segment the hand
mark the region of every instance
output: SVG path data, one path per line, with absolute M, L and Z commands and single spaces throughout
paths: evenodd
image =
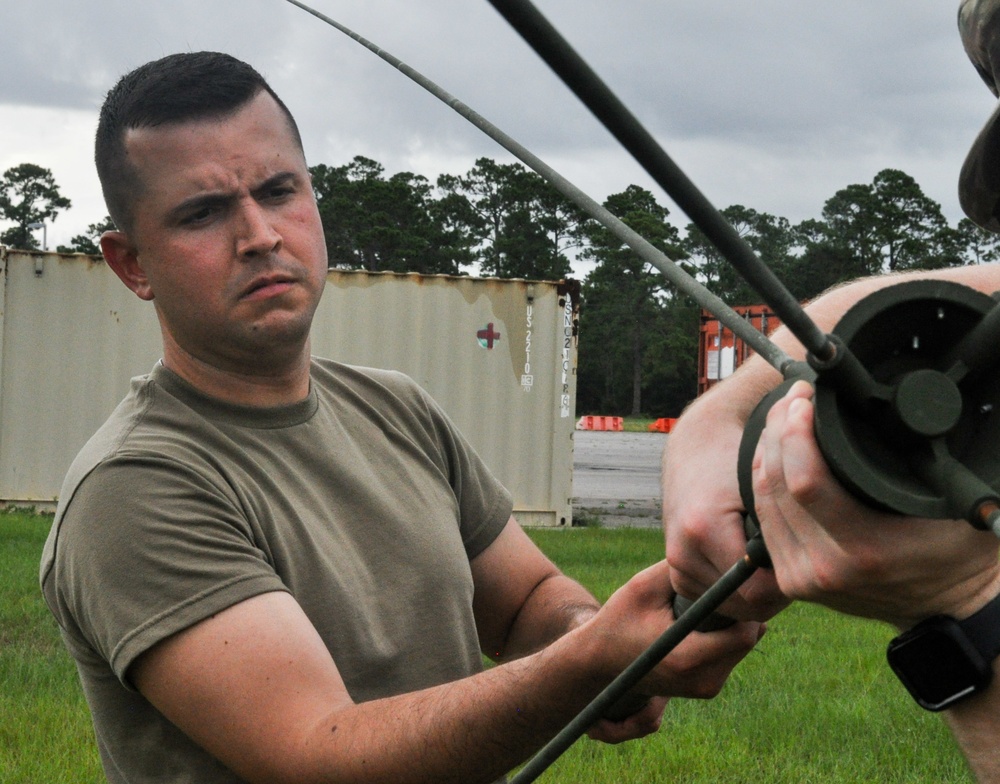
M 746 418 L 741 411 L 756 404 L 733 405 L 732 396 L 746 391 L 744 386 L 726 383 L 700 399 L 685 412 L 668 438 L 663 470 L 663 519 L 671 582 L 680 595 L 693 599 L 700 596 L 747 551 L 743 526 L 744 512 L 737 481 L 737 456 Z M 788 601 L 779 591 L 772 573 L 761 569 L 720 609 L 720 613 L 741 620 L 767 620 L 786 606 Z
M 659 730 L 662 721 L 662 717 L 669 700 L 665 697 L 651 697 L 639 710 L 619 721 L 613 721 L 606 719 L 601 720 L 588 730 L 587 734 L 591 739 L 611 744 L 615 744 L 644 737 Z
M 977 530 L 964 521 L 917 519 L 877 511 L 862 504 L 839 485 L 829 472 L 814 438 L 812 388 L 804 382 L 793 386 L 788 395 L 772 408 L 754 460 L 754 490 L 764 538 L 773 561 L 777 581 L 783 593 L 792 598 L 817 602 L 846 613 L 885 620 L 904 630 L 930 615 L 945 613 L 960 618 L 968 616 L 1000 591 L 1000 568 L 997 561 L 1000 544 L 993 534 Z
M 615 593 L 593 618 L 573 633 L 582 633 L 591 649 L 581 652 L 597 676 L 605 683 L 616 677 L 655 641 L 674 621 L 672 609 L 673 592 L 669 583 L 669 568 L 664 560 L 639 573 Z M 636 686 L 637 692 L 664 697 L 712 698 L 719 693 L 732 669 L 753 647 L 763 634 L 763 625 L 755 622 L 741 622 L 721 631 L 708 634 L 694 633 L 688 636 Z

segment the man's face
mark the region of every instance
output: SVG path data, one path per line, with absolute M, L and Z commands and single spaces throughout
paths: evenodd
M 263 92 L 232 116 L 128 131 L 125 148 L 142 184 L 134 209 L 135 220 L 130 240 L 139 282 L 130 286 L 141 297 L 154 301 L 164 335 L 165 357 L 178 350 L 188 359 L 226 371 L 267 375 L 298 359 L 308 347 L 309 327 L 325 283 L 327 260 L 324 237 L 305 161 L 283 114 L 271 96 Z

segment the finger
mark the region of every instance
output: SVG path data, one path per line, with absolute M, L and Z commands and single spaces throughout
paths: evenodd
M 806 395 L 793 395 L 780 402 L 768 420 L 768 433 L 764 436 L 759 482 L 761 497 L 758 504 L 763 532 L 769 548 L 780 589 L 791 598 L 817 601 L 826 589 L 850 581 L 858 566 L 858 552 L 852 545 L 859 535 L 869 538 L 877 534 L 871 525 L 859 524 L 858 502 L 837 483 L 830 472 L 815 439 L 813 405 Z
M 620 721 L 600 720 L 588 730 L 588 735 L 591 739 L 610 744 L 615 744 L 647 736 L 658 731 L 661 725 L 663 713 L 669 699 L 664 697 L 652 697 L 642 709 Z
M 792 401 L 786 399 L 775 405 L 767 419 L 767 426 L 761 435 L 753 461 L 753 484 L 756 510 L 762 533 L 772 560 L 774 572 L 779 587 L 785 595 L 793 596 L 789 591 L 789 580 L 792 575 L 798 575 L 807 563 L 801 520 L 796 520 L 794 516 L 801 513 L 789 499 L 785 476 L 785 467 L 781 436 L 784 431 L 787 415 Z
M 840 489 L 834 481 L 815 439 L 814 428 L 814 410 L 811 401 L 801 398 L 789 399 L 780 429 L 775 435 L 776 448 L 780 453 L 782 480 L 792 498 L 807 509 L 813 508 L 819 512 L 839 501 Z
M 741 430 L 735 426 L 721 425 L 717 428 L 708 427 L 709 432 L 668 443 L 664 464 L 663 485 L 663 521 L 666 540 L 666 557 L 671 566 L 671 578 L 675 586 L 687 596 L 700 596 L 743 552 L 741 507 L 736 477 L 736 457 Z M 707 442 L 711 442 L 711 452 L 703 448 Z
M 741 558 L 745 550 L 745 538 L 742 526 L 742 514 L 736 510 L 709 515 L 700 510 L 687 516 L 685 523 L 667 526 L 666 558 L 671 568 L 671 582 L 680 594 L 690 598 L 696 598 L 702 594 L 737 560 Z
M 752 622 L 740 622 L 723 630 L 706 633 L 693 632 L 666 657 L 642 683 L 642 691 L 656 694 L 708 700 L 718 694 L 732 670 L 746 655 L 763 635 L 766 626 Z

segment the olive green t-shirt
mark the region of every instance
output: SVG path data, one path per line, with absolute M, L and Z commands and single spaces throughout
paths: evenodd
M 469 562 L 497 537 L 511 514 L 512 499 L 429 396 L 402 374 L 313 360 L 309 398 L 291 406 L 269 409 L 234 406 L 204 396 L 159 364 L 149 375 L 134 379 L 128 396 L 79 454 L 67 476 L 41 564 L 42 590 L 76 662 L 90 708 L 106 773 L 111 782 L 230 782 L 238 779 L 165 720 L 128 682 L 129 665 L 154 644 L 236 603 L 267 591 L 287 591 L 298 601 L 328 647 L 355 702 L 408 692 L 469 676 L 482 668 L 472 606 L 473 587 Z

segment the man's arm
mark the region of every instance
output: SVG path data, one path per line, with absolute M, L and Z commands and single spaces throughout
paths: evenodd
M 475 586 L 474 607 L 482 650 L 497 662 L 511 661 L 541 649 L 594 616 L 600 607 L 599 602 L 580 584 L 564 575 L 534 544 L 512 517 L 499 537 L 471 563 Z M 643 737 L 659 729 L 668 698 L 627 694 L 626 710 L 630 715 L 620 720 L 598 722 L 588 733 L 592 739 L 614 743 Z
M 333 659 L 293 597 L 281 592 L 264 594 L 238 604 L 162 642 L 140 657 L 128 674 L 141 693 L 183 731 L 249 782 L 491 782 L 525 759 L 551 737 L 672 622 L 670 588 L 664 563 L 638 574 L 593 615 L 543 649 L 458 682 L 367 703 L 353 704 Z M 755 624 L 741 624 L 725 632 L 694 636 L 686 641 L 641 684 L 649 694 L 709 697 L 718 692 L 733 666 L 754 646 L 758 631 Z M 517 643 L 501 635 L 500 625 L 483 632 L 488 642 L 499 641 L 511 651 L 523 645 L 530 649 L 535 632 L 510 629 Z M 531 600 L 515 626 L 537 626 Z M 531 593 L 541 600 L 548 590 L 543 579 Z M 523 592 L 530 581 L 514 576 L 514 591 Z
M 580 585 L 567 577 L 538 549 L 512 517 L 497 539 L 482 553 L 471 562 L 475 591 L 473 606 L 482 650 L 497 662 L 510 661 L 539 650 L 591 618 L 600 608 L 598 601 Z

